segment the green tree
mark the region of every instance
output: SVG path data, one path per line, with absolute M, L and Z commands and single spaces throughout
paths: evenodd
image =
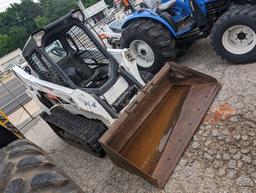
M 32 0 L 21 0 L 21 4 L 15 3 L 8 8 L 4 12 L 0 13 L 0 57 L 13 50 L 17 48 L 22 48 L 30 34 L 37 29 L 42 27 L 68 13 L 73 9 L 78 9 L 77 0 L 39 0 L 37 3 Z M 100 0 L 81 0 L 85 7 L 88 7 L 98 2 Z M 106 0 L 106 4 L 111 4 L 112 0 Z
M 21 49 L 25 43 L 29 35 L 29 33 L 28 33 L 26 28 L 24 27 L 23 27 L 14 26 L 9 28 L 9 33 L 8 33 L 11 39 L 10 43 L 11 47 L 13 47 L 15 50 L 17 47 L 18 44 Z
M 0 57 L 4 56 L 6 54 L 11 50 L 13 49 L 10 44 L 11 38 L 7 35 L 0 34 Z
M 88 7 L 100 1 L 101 0 L 82 0 L 83 5 L 87 8 Z
M 27 39 L 32 32 L 37 29 L 37 27 L 34 18 L 41 14 L 42 14 L 42 10 L 40 6 L 36 3 L 31 0 L 22 0 L 20 4 L 15 3 L 10 6 L 5 12 L 0 13 L 0 30 L 1 38 L 0 42 L 1 46 L 0 52 L 0 56 L 2 56 L 7 53 L 17 48 L 22 48 L 24 45 Z
M 48 24 L 49 22 L 48 18 L 47 18 L 44 16 L 39 16 L 35 18 L 36 26 L 39 28 L 41 28 Z
M 42 14 L 42 10 L 40 6 L 36 3 L 31 0 L 22 0 L 20 4 L 16 3 L 12 4 L 11 5 L 7 10 L 0 15 L 0 32 L 6 34 L 8 34 L 10 26 L 11 27 L 17 26 L 19 27 L 23 27 L 29 32 L 30 32 L 36 29 L 36 25 L 34 19 L 37 16 Z
M 115 6 L 114 5 L 114 1 L 112 0 L 105 0 L 105 3 L 111 7 Z
M 75 0 L 40 0 L 39 3 L 42 8 L 43 12 L 43 16 L 45 19 L 46 17 L 48 22 L 51 22 L 55 20 L 68 13 L 73 9 L 77 9 L 78 8 L 77 1 Z

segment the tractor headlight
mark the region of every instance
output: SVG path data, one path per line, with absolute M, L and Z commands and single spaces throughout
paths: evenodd
M 42 39 L 45 34 L 45 31 L 43 30 L 41 30 L 39 31 L 32 36 L 35 41 L 37 46 L 40 47 L 41 47 L 42 43 Z
M 83 20 L 84 22 L 84 16 L 81 10 L 78 10 L 76 11 L 71 14 L 73 16 L 71 17 L 77 19 L 82 22 Z

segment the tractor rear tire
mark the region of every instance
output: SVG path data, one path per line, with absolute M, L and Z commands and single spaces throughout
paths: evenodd
M 137 20 L 128 25 L 122 32 L 121 40 L 121 48 L 130 48 L 136 56 L 136 58 L 141 58 L 140 63 L 137 59 L 137 64 L 140 71 L 147 71 L 155 75 L 163 66 L 165 62 L 169 61 L 174 60 L 175 56 L 176 56 L 175 41 L 171 36 L 170 32 L 161 24 L 150 20 Z M 133 42 L 137 42 L 141 43 L 140 49 L 138 49 L 135 53 L 132 48 Z M 147 57 L 144 61 L 148 60 L 148 57 L 145 52 L 145 51 L 149 50 L 148 53 L 153 53 L 153 59 L 149 58 L 151 62 L 146 63 L 142 60 Z M 148 45 L 152 50 L 147 49 Z M 142 46 L 146 43 L 144 47 Z M 148 54 L 150 57 L 151 54 Z
M 6 147 L 0 150 L 0 192 L 3 193 L 58 193 L 83 193 L 83 191 L 68 177 L 61 171 L 52 163 L 51 159 L 46 156 L 43 150 L 32 144 L 28 140 L 24 139 L 20 139 L 13 142 Z
M 256 60 L 256 5 L 247 4 L 245 5 L 236 5 L 232 7 L 227 11 L 218 19 L 213 28 L 211 37 L 211 41 L 214 49 L 219 56 L 224 59 L 230 63 L 237 64 L 243 64 L 252 62 Z

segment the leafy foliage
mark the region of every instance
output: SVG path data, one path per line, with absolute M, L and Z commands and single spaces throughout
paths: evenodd
M 14 3 L 8 8 L 4 12 L 0 13 L 0 57 L 17 48 L 22 48 L 30 34 L 37 29 L 42 27 L 70 12 L 70 10 L 78 8 L 77 4 L 77 0 L 39 0 L 37 3 L 32 0 L 21 0 L 21 4 Z M 93 5 L 100 0 L 81 0 L 85 7 Z M 110 0 L 106 0 L 109 2 Z
M 82 2 L 86 8 L 98 2 L 100 0 L 82 0 Z
M 49 21 L 47 17 L 43 16 L 37 16 L 35 19 L 36 26 L 39 28 L 41 28 L 49 23 Z
M 6 35 L 1 35 L 0 33 L 0 53 L 3 55 L 7 54 L 9 51 L 13 49 L 9 43 L 11 40 L 10 36 Z
M 39 3 L 42 8 L 43 13 L 42 16 L 49 22 L 51 22 L 70 12 L 70 10 L 78 8 L 76 0 L 40 0 Z
M 23 1 L 19 4 L 15 3 L 10 6 L 5 12 L 0 13 L 0 57 L 13 50 L 19 47 L 22 48 L 24 45 L 30 33 L 36 29 L 37 27 L 34 18 L 41 14 L 42 14 L 42 10 L 40 6 L 36 3 L 35 3 L 31 0 L 21 0 Z
M 111 7 L 115 6 L 114 5 L 114 1 L 112 0 L 105 0 L 105 3 Z

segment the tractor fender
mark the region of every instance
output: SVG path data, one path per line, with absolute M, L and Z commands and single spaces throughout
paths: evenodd
M 176 33 L 172 25 L 170 24 L 164 19 L 156 13 L 154 11 L 147 9 L 143 9 L 145 10 L 141 10 L 134 12 L 134 13 L 127 17 L 122 26 L 122 29 L 126 28 L 128 25 L 134 21 L 141 19 L 146 19 L 161 23 L 163 25 L 170 31 L 171 36 L 175 37 L 176 35 Z

